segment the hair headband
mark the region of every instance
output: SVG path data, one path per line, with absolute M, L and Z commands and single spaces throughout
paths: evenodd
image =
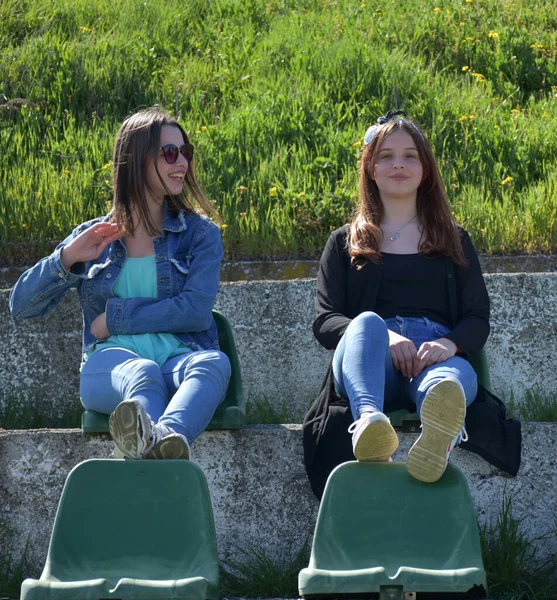
M 400 117 L 407 117 L 407 113 L 402 110 L 390 110 L 384 115 L 379 117 L 374 125 L 370 126 L 367 130 L 364 137 L 364 145 L 367 146 L 372 140 L 379 128 L 390 120 L 401 120 L 415 128 L 418 133 L 423 137 L 423 134 L 417 125 L 411 121 Z

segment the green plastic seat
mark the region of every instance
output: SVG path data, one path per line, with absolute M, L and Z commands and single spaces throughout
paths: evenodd
M 211 430 L 222 429 L 239 429 L 246 423 L 246 414 L 240 366 L 232 329 L 226 317 L 219 311 L 213 309 L 213 316 L 217 326 L 220 349 L 228 356 L 231 366 L 231 376 L 226 396 L 214 415 L 207 429 Z M 109 433 L 108 415 L 92 410 L 85 410 L 82 414 L 81 422 L 83 433 Z
M 405 409 L 393 411 L 387 413 L 390 419 L 391 423 L 394 427 L 400 427 L 404 432 L 413 433 L 419 433 L 421 422 L 416 412 Z M 491 382 L 486 352 L 483 348 L 479 353 L 470 355 L 469 360 L 476 373 L 480 385 L 491 393 Z
M 68 475 L 58 507 L 45 566 L 39 580 L 26 579 L 22 585 L 21 600 L 50 600 L 164 599 L 217 600 L 219 596 L 219 568 L 212 508 L 206 480 L 200 468 L 192 462 L 183 460 L 135 461 L 92 459 L 79 464 Z
M 475 512 L 466 479 L 460 470 L 450 464 L 441 479 L 433 485 L 420 482 L 409 475 L 404 464 L 348 462 L 340 465 L 332 472 L 327 482 L 318 515 L 309 566 L 299 573 L 299 592 L 302 597 L 312 596 L 379 593 L 381 597 L 400 597 L 406 592 L 463 593 L 474 589 L 479 597 L 484 597 L 487 589 Z M 382 593 L 386 590 L 399 592 L 393 596 Z

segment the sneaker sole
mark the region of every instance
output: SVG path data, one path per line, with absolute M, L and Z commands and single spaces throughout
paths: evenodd
M 448 448 L 452 441 L 460 434 L 465 420 L 466 408 L 465 398 L 461 386 L 455 381 L 442 381 L 429 391 L 423 403 L 421 413 L 422 433 L 410 450 L 407 459 L 407 469 L 411 476 L 423 482 L 431 483 L 440 479 L 446 469 L 448 462 Z
M 119 449 L 126 457 L 136 459 L 141 457 L 145 449 L 146 442 L 142 439 L 148 440 L 151 434 L 150 425 L 146 422 L 139 418 L 137 409 L 134 408 L 134 404 L 140 404 L 136 401 L 131 402 L 124 402 L 118 405 L 114 412 L 110 415 L 109 422 L 109 429 L 114 442 Z M 143 432 L 137 430 L 143 427 Z M 150 431 L 144 431 L 147 427 Z M 139 425 L 140 420 L 143 422 Z M 138 444 L 139 440 L 142 445 Z
M 165 437 L 154 446 L 152 450 L 147 456 L 148 459 L 183 459 L 188 460 L 190 456 L 189 446 L 179 434 L 172 434 Z
M 353 450 L 356 459 L 363 462 L 370 461 L 387 461 L 398 448 L 398 436 L 389 421 L 378 420 L 369 424 L 362 432 Z

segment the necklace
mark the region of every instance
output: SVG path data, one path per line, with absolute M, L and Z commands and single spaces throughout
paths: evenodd
M 382 223 L 382 226 L 386 228 L 391 235 L 389 237 L 390 241 L 393 242 L 397 241 L 400 238 L 402 230 L 414 220 L 416 216 L 416 214 L 414 214 L 410 220 L 405 223 L 399 228 L 396 230 L 391 229 L 386 223 Z

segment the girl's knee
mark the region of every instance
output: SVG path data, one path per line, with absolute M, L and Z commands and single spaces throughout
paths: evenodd
M 382 339 L 388 341 L 388 329 L 386 324 L 382 318 L 377 314 L 371 311 L 366 311 L 361 313 L 351 321 L 351 322 L 347 328 L 359 333 L 362 332 L 371 339 L 377 340 Z

